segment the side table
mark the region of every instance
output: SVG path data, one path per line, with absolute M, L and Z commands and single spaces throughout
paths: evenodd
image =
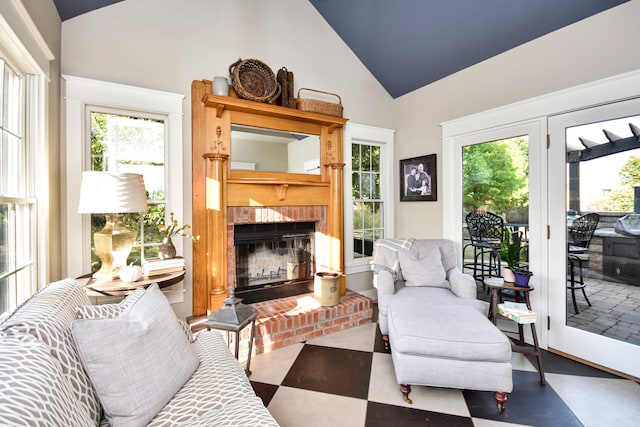
M 490 299 L 490 304 L 489 315 L 494 324 L 496 324 L 498 314 L 496 311 L 500 290 L 507 290 L 516 292 L 516 301 L 519 301 L 521 291 L 524 295 L 525 302 L 528 309 L 531 310 L 531 306 L 529 294 L 533 289 L 533 287 L 524 287 L 516 286 L 515 283 L 505 282 L 502 278 L 496 277 L 484 279 L 484 284 L 491 290 Z M 541 386 L 546 384 L 542 359 L 537 337 L 537 333 L 535 327 L 535 323 L 530 323 L 534 346 L 527 345 L 524 340 L 523 324 L 518 323 L 518 333 L 519 337 L 517 345 L 512 343 L 512 351 L 525 354 L 532 354 L 536 355 L 539 371 Z
M 182 281 L 186 273 L 185 269 L 179 271 L 175 272 L 166 273 L 154 276 L 145 276 L 134 282 L 125 282 L 119 279 L 109 280 L 100 280 L 90 277 L 84 285 L 84 289 L 87 295 L 91 297 L 110 296 L 125 296 L 134 292 L 137 287 L 146 287 L 157 282 L 160 288 L 171 286 Z M 86 278 L 85 275 L 80 278 Z
M 251 323 L 247 361 L 245 372 L 249 377 L 251 373 L 250 366 L 255 330 L 255 321 L 258 314 L 257 310 L 253 307 L 242 304 L 240 298 L 236 298 L 232 291 L 230 297 L 223 302 L 223 306 L 215 312 L 210 315 L 204 326 L 209 330 L 214 329 L 227 331 L 227 342 L 230 343 L 230 332 L 235 333 L 235 358 L 238 359 L 239 354 L 240 332 Z

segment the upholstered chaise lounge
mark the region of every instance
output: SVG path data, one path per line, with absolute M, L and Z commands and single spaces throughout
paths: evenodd
M 470 275 L 463 274 L 457 266 L 454 243 L 449 240 L 398 240 L 384 239 L 376 242 L 373 262 L 374 270 L 374 285 L 378 290 L 379 326 L 384 338 L 390 344 L 396 377 L 406 402 L 412 403 L 408 396 L 413 385 L 492 391 L 501 411 L 512 387 L 511 347 L 508 338 L 487 318 L 488 304 L 476 299 L 476 283 Z

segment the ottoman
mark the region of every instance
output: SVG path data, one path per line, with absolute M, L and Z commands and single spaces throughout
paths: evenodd
M 412 403 L 408 396 L 411 390 L 410 385 L 418 385 L 486 391 L 493 391 L 499 410 L 503 412 L 508 392 L 512 391 L 511 345 L 508 339 L 483 313 L 472 306 L 464 304 L 446 305 L 429 304 L 429 299 L 417 299 L 394 298 L 391 303 L 388 316 L 389 330 L 389 338 L 396 377 L 405 402 Z

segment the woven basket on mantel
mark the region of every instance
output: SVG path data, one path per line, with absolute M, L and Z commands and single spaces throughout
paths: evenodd
M 231 82 L 234 89 L 240 98 L 247 99 L 253 101 L 268 103 L 272 103 L 280 94 L 280 85 L 277 83 L 275 75 L 269 66 L 260 60 L 255 59 L 239 60 L 229 66 L 229 73 L 231 77 Z
M 296 108 L 303 111 L 313 112 L 333 116 L 342 117 L 343 109 L 340 96 L 334 93 L 327 92 L 308 88 L 300 88 L 298 91 L 298 97 L 296 101 Z M 307 91 L 319 93 L 336 97 L 339 103 L 329 102 L 312 98 L 301 98 L 301 91 Z

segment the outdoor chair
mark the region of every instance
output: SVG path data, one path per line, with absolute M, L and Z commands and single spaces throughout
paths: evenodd
M 579 311 L 575 296 L 575 291 L 580 288 L 588 305 L 591 306 L 585 290 L 586 285 L 583 275 L 583 264 L 589 260 L 588 250 L 591 240 L 600 220 L 599 214 L 595 213 L 590 213 L 577 217 L 568 227 L 567 233 L 568 247 L 567 251 L 568 255 L 569 279 L 566 287 L 571 290 L 572 301 L 575 313 L 578 315 Z
M 500 216 L 492 212 L 486 211 L 472 211 L 467 214 L 465 218 L 469 235 L 473 249 L 473 263 L 465 265 L 473 270 L 473 277 L 477 280 L 483 281 L 485 277 L 500 276 L 500 258 L 498 252 L 503 237 L 504 229 L 504 221 Z

